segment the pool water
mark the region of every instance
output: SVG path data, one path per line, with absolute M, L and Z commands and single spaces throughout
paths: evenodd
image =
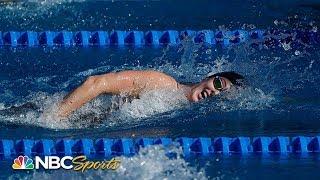
M 161 137 L 170 137 L 174 138 L 184 136 L 192 137 L 239 136 L 275 136 L 318 135 L 320 127 L 320 107 L 319 44 L 311 43 L 296 47 L 285 43 L 272 47 L 252 48 L 248 42 L 228 47 L 202 46 L 187 40 L 178 46 L 144 47 L 98 47 L 86 48 L 74 47 L 66 48 L 60 47 L 50 48 L 46 47 L 32 48 L 20 47 L 16 48 L 0 47 L 0 139 L 80 138 Z M 28 30 L 40 31 L 49 30 L 103 30 L 110 31 L 114 29 L 127 30 L 165 30 L 170 29 L 181 30 L 190 29 L 194 30 L 211 29 L 229 30 L 276 29 L 302 29 L 318 32 L 320 16 L 318 1 L 258 1 L 233 1 L 229 3 L 217 1 L 191 2 L 165 1 L 84 1 L 31 1 L 22 3 L 0 4 L 0 23 L 2 32 L 13 30 L 21 31 Z M 0 161 L 1 177 L 18 178 L 41 178 L 52 179 L 57 177 L 75 179 L 79 177 L 103 179 L 107 176 L 126 179 L 162 179 L 165 175 L 170 179 L 177 177 L 184 179 L 271 179 L 283 179 L 284 177 L 318 179 L 319 160 L 317 156 L 299 157 L 279 157 L 271 158 L 231 156 L 199 157 L 188 159 L 179 158 L 167 159 L 161 147 L 156 146 L 145 149 L 143 153 L 131 158 L 123 157 L 122 169 L 115 173 L 95 171 L 82 174 L 62 171 L 17 173 L 8 168 L 11 162 Z M 163 91 L 150 92 L 129 103 L 121 103 L 121 98 L 104 95 L 85 105 L 67 120 L 61 123 L 56 120 L 53 114 L 57 103 L 70 91 L 78 86 L 89 76 L 124 69 L 152 69 L 169 74 L 181 82 L 198 82 L 210 72 L 235 71 L 246 76 L 247 87 L 238 88 L 198 103 L 191 103 L 171 92 Z M 181 150 L 173 148 L 174 152 L 181 155 Z

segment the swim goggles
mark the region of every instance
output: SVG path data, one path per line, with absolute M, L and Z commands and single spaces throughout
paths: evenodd
M 215 89 L 219 91 L 223 91 L 223 85 L 221 77 L 217 76 L 216 76 L 213 81 L 213 85 Z M 208 93 L 206 91 L 202 91 L 201 94 L 203 98 L 207 97 L 204 95 Z
M 213 85 L 216 90 L 222 91 L 223 89 L 223 85 L 221 77 L 217 76 L 216 76 L 213 81 Z

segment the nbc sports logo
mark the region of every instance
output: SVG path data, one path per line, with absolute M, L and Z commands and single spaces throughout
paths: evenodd
M 18 170 L 27 170 L 38 169 L 41 167 L 44 169 L 57 169 L 62 168 L 68 170 L 72 169 L 76 171 L 80 171 L 83 172 L 90 169 L 96 169 L 94 170 L 101 169 L 105 170 L 109 169 L 113 170 L 117 169 L 120 165 L 120 160 L 113 158 L 109 161 L 105 160 L 101 161 L 93 161 L 87 160 L 86 156 L 76 156 L 78 157 L 65 156 L 61 158 L 58 156 L 47 156 L 41 157 L 43 158 L 42 160 L 39 156 L 35 156 L 35 159 L 33 160 L 27 156 L 24 156 L 20 155 L 20 156 L 14 159 L 12 166 L 13 169 Z
M 27 156 L 24 156 L 20 155 L 19 157 L 15 158 L 13 164 L 12 163 L 12 168 L 16 170 L 26 170 L 39 169 L 41 165 L 44 169 L 58 169 L 61 167 L 65 169 L 72 169 L 73 165 L 66 165 L 65 162 L 66 160 L 70 160 L 70 161 L 74 158 L 70 156 L 66 156 L 60 159 L 60 157 L 56 156 L 45 156 L 44 158 L 44 162 L 39 156 L 35 156 L 35 160 L 33 160 Z
M 12 168 L 15 169 L 23 170 L 24 169 L 28 170 L 29 169 L 34 169 L 34 167 L 33 160 L 31 159 L 27 156 L 20 156 L 14 159 L 14 163 L 12 164 Z

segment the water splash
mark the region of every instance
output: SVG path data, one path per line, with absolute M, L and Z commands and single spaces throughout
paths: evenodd
M 150 117 L 150 116 L 161 113 L 173 110 L 177 110 L 181 108 L 186 104 L 189 102 L 185 96 L 184 97 L 184 93 L 179 90 L 173 90 L 164 89 L 160 90 L 155 90 L 143 93 L 140 97 L 139 99 L 134 99 L 130 102 L 126 102 L 120 106 L 119 111 L 116 115 L 122 118 L 120 119 L 134 118 L 134 119 Z
M 143 123 L 147 123 L 152 120 L 152 116 L 160 113 L 181 109 L 188 101 L 184 95 L 180 92 L 169 90 L 161 90 L 157 91 L 152 91 L 141 94 L 140 98 L 131 100 L 131 102 L 127 102 L 121 101 L 126 98 L 115 96 L 101 96 L 87 103 L 73 113 L 66 119 L 60 119 L 57 115 L 58 105 L 62 100 L 66 93 L 62 92 L 51 95 L 44 92 L 33 93 L 23 100 L 22 104 L 18 103 L 13 106 L 3 107 L 1 111 L 1 121 L 7 123 L 26 124 L 54 129 L 71 129 L 99 127 L 103 125 L 105 127 L 125 125 L 129 125 L 138 122 Z M 148 120 L 142 118 L 148 118 Z
M 239 87 L 237 88 L 233 88 L 228 92 L 226 92 L 223 96 L 219 97 L 216 104 L 216 108 L 217 108 L 221 111 L 227 111 L 246 110 L 258 110 L 269 109 L 273 107 L 278 101 L 275 97 L 273 92 L 266 93 L 262 91 L 262 90 L 258 88 L 248 87 Z
M 69 121 L 59 121 L 56 115 L 57 108 L 57 104 L 62 98 L 63 94 L 59 93 L 52 95 L 42 92 L 36 92 L 29 96 L 26 101 L 22 104 L 18 103 L 12 106 L 8 106 L 2 109 L 0 114 L 0 118 L 2 122 L 7 123 L 21 124 L 38 126 L 48 128 L 58 129 L 62 129 L 69 128 L 73 126 Z

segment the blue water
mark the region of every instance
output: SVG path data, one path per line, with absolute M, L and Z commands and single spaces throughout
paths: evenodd
M 226 48 L 202 47 L 185 41 L 182 46 L 154 48 L 150 47 L 98 48 L 0 48 L 0 139 L 43 138 L 90 138 L 107 137 L 111 138 L 126 137 L 160 137 L 239 136 L 312 135 L 318 134 L 320 127 L 320 107 L 319 44 L 309 44 L 299 47 L 282 44 L 274 48 L 253 49 L 246 43 Z M 191 29 L 195 30 L 210 29 L 244 30 L 273 28 L 280 29 L 305 29 L 318 31 L 320 19 L 319 3 L 315 1 L 258 1 L 233 1 L 229 2 L 209 1 L 184 3 L 176 1 L 118 1 L 114 2 L 88 1 L 67 2 L 59 1 L 33 1 L 24 3 L 2 4 L 0 8 L 0 19 L 1 31 L 16 30 L 92 30 L 103 29 L 140 30 Z M 131 103 L 122 104 L 115 108 L 110 106 L 118 103 L 117 97 L 101 96 L 78 111 L 66 122 L 58 123 L 50 113 L 44 116 L 42 112 L 54 109 L 54 105 L 68 92 L 77 87 L 89 76 L 124 69 L 153 69 L 167 73 L 182 82 L 198 82 L 210 72 L 234 70 L 244 75 L 249 85 L 245 88 L 229 92 L 198 103 L 181 103 L 179 97 L 162 98 L 167 92 L 158 92 L 147 94 Z M 123 158 L 124 166 L 128 171 L 115 173 L 112 177 L 148 179 L 163 177 L 166 171 L 175 171 L 169 178 L 176 176 L 186 179 L 194 178 L 247 179 L 281 179 L 289 177 L 300 179 L 318 179 L 319 160 L 317 156 L 266 159 L 257 157 L 216 157 L 169 161 L 161 157 L 165 154 L 151 148 L 135 159 Z M 62 171 L 21 173 L 13 173 L 8 162 L 1 162 L 1 177 L 20 178 L 77 178 L 78 174 L 66 173 Z M 99 172 L 89 172 L 81 175 L 82 178 L 94 177 L 102 179 L 111 173 Z M 135 169 L 135 164 L 145 162 L 146 166 Z M 154 167 L 159 171 L 150 171 L 147 167 Z M 175 103 L 164 103 L 169 99 Z

